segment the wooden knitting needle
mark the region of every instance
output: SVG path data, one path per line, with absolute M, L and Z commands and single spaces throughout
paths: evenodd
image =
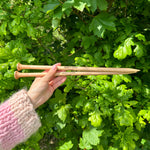
M 60 73 L 56 73 L 55 76 L 69 76 L 84 75 L 107 75 L 122 74 L 129 74 L 132 72 L 120 72 L 122 73 L 118 72 L 58 72 Z M 42 77 L 46 75 L 48 73 L 42 72 L 44 73 L 21 73 L 17 71 L 15 71 L 14 75 L 15 79 L 19 79 L 21 77 Z
M 68 66 L 57 66 L 58 71 L 59 70 L 63 70 L 65 71 L 69 70 L 74 71 L 79 71 L 94 72 L 120 72 L 120 73 L 124 72 L 131 73 L 135 73 L 141 70 L 129 68 L 113 68 L 97 67 L 84 67 Z M 32 69 L 45 70 L 53 68 L 51 67 L 53 66 L 33 65 L 25 65 L 18 63 L 17 68 L 18 72 L 19 71 L 23 69 Z

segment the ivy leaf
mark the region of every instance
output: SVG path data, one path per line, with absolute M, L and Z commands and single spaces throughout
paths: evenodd
M 126 55 L 131 55 L 132 54 L 132 50 L 131 46 L 134 46 L 134 41 L 133 43 L 132 38 L 127 38 L 129 39 L 126 39 L 123 46 L 119 45 L 118 49 L 114 52 L 114 57 L 118 59 L 124 59 L 128 56 Z
M 89 116 L 88 120 L 91 121 L 91 125 L 93 125 L 95 127 L 99 127 L 101 125 L 102 119 L 100 115 L 100 112 L 99 111 L 95 111 L 91 113 L 90 114 L 90 118 Z
M 82 149 L 86 149 L 84 148 L 88 149 L 92 149 L 92 145 L 96 145 L 95 146 L 99 144 L 100 142 L 100 141 L 99 137 L 102 136 L 103 131 L 99 130 L 96 129 L 96 128 L 92 128 L 90 129 L 86 129 L 83 131 L 82 138 L 80 138 L 80 142 L 79 147 Z
M 70 141 L 66 142 L 62 145 L 60 146 L 58 150 L 70 150 L 73 146 L 71 139 Z
M 93 33 L 99 37 L 103 37 L 104 35 L 105 30 L 108 29 L 106 30 L 116 31 L 115 25 L 114 20 L 115 22 L 115 18 L 114 16 L 104 12 L 101 13 L 94 18 L 91 23 L 89 27 L 89 30 L 95 32 Z

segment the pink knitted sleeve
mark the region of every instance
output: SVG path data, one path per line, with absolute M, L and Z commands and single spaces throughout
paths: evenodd
M 16 93 L 5 102 L 4 103 L 0 105 L 0 150 L 10 150 L 18 144 L 25 141 L 34 133 L 38 130 L 41 125 L 40 120 L 37 115 L 29 98 L 26 91 L 24 90 L 22 90 Z

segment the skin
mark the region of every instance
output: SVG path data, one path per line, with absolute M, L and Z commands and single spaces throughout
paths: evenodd
M 39 77 L 35 79 L 30 88 L 28 92 L 27 93 L 30 98 L 33 105 L 35 109 L 37 108 L 48 100 L 52 95 L 56 88 L 58 88 L 61 84 L 65 82 L 66 78 L 67 77 L 55 77 L 55 73 L 57 72 L 57 66 L 61 66 L 61 63 L 56 63 L 58 64 L 53 65 L 53 68 L 49 70 L 43 71 L 48 73 L 43 77 Z

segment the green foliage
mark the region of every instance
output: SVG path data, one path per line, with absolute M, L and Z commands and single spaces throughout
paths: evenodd
M 70 150 L 73 146 L 72 142 L 70 140 L 69 142 L 65 142 L 62 146 L 59 147 L 59 150 Z
M 97 128 L 93 128 L 91 129 L 87 129 L 83 131 L 82 139 L 81 137 L 80 140 L 79 147 L 82 149 L 92 149 L 92 145 L 96 145 L 100 143 L 100 141 L 99 137 L 101 136 L 103 131 L 99 131 L 95 129 Z
M 25 64 L 51 65 L 55 63 L 60 62 L 64 65 L 100 67 L 121 67 L 136 68 L 141 70 L 139 73 L 130 75 L 76 76 L 70 76 L 62 87 L 56 90 L 52 98 L 36 110 L 41 119 L 42 126 L 37 133 L 33 135 L 30 139 L 14 148 L 16 150 L 46 149 L 55 150 L 76 150 L 81 149 L 86 150 L 90 149 L 95 150 L 148 150 L 150 145 L 150 76 L 149 72 L 150 66 L 150 21 L 150 0 L 134 0 L 130 1 L 124 0 L 33 0 L 0 0 L 0 93 L 2 102 L 19 89 L 24 88 L 29 88 L 34 78 L 22 78 L 18 80 L 14 80 L 14 73 L 18 62 Z M 25 70 L 22 72 L 29 72 L 29 70 Z
M 115 18 L 114 16 L 109 14 L 105 12 L 101 12 L 99 15 L 95 16 L 91 23 L 89 27 L 89 30 L 94 32 L 94 35 L 97 35 L 99 37 L 104 37 L 104 34 L 106 29 L 109 30 L 115 31 L 116 30 L 114 20 L 115 22 Z

